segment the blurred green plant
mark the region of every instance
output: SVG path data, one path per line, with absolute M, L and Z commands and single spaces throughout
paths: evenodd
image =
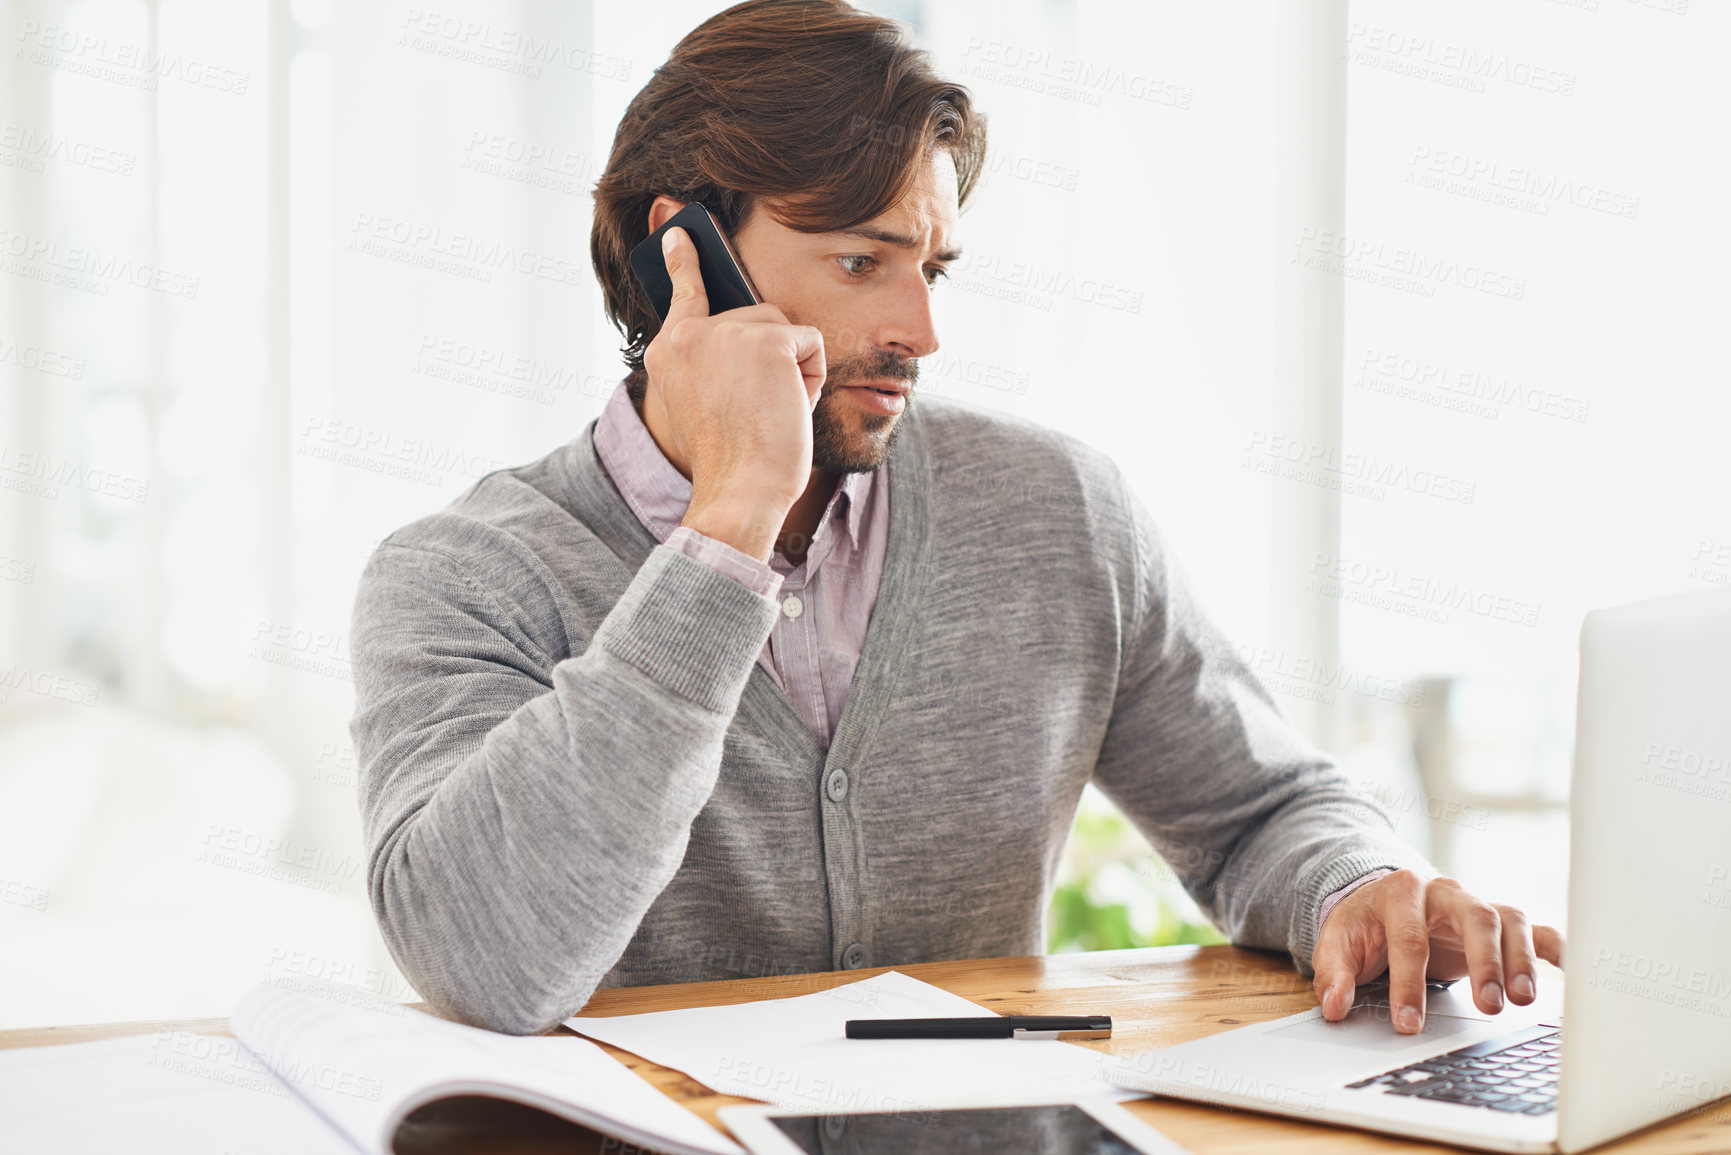
M 1091 788 L 1083 795 L 1048 911 L 1048 953 L 1171 945 L 1224 943 L 1228 940 L 1202 916 L 1169 869 L 1117 808 Z

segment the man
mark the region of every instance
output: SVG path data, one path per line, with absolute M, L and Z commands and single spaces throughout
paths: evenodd
M 929 293 L 957 255 L 957 217 L 981 170 L 985 125 L 965 90 L 939 79 L 893 25 L 835 0 L 751 0 L 690 33 L 626 111 L 595 197 L 594 262 L 633 371 L 593 425 L 539 462 L 487 476 L 449 508 L 392 534 L 367 566 L 355 611 L 356 719 L 372 903 L 394 957 L 428 1000 L 469 1021 L 517 1034 L 547 1029 L 602 987 L 1039 952 L 1049 886 L 1083 786 L 1091 780 L 1126 811 L 1235 942 L 1289 951 L 1335 1019 L 1348 1010 L 1355 985 L 1389 972 L 1399 1032 L 1419 1030 L 1425 978 L 1468 976 L 1483 1011 L 1533 999 L 1534 954 L 1561 963 L 1559 936 L 1436 875 L 1324 755 L 1302 742 L 1196 604 L 1145 510 L 1104 455 L 1035 424 L 913 394 L 918 359 L 937 350 Z M 690 238 L 668 231 L 672 310 L 660 325 L 625 265 L 632 246 L 693 199 L 713 210 L 767 303 L 710 317 Z

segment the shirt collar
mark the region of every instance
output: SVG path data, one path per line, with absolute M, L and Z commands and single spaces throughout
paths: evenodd
M 837 507 L 838 514 L 845 514 L 844 521 L 851 545 L 857 550 L 860 543 L 860 525 L 864 518 L 864 510 L 876 488 L 875 484 L 879 471 L 843 474 L 838 489 L 842 497 Z
M 623 380 L 615 388 L 598 419 L 592 442 L 605 470 L 634 514 L 658 542 L 665 542 L 682 521 L 692 498 L 692 485 L 667 459 L 632 403 Z M 860 525 L 865 519 L 865 510 L 877 490 L 878 471 L 843 474 L 813 537 L 823 537 L 827 523 L 839 517 L 853 549 L 860 548 Z
M 658 542 L 665 542 L 683 519 L 692 497 L 692 485 L 668 460 L 634 408 L 623 380 L 616 386 L 597 421 L 593 442 L 604 468 L 633 513 Z

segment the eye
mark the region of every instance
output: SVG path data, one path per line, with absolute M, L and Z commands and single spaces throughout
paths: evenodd
M 877 259 L 869 255 L 850 255 L 836 258 L 850 279 L 863 279 L 877 263 Z M 931 267 L 923 271 L 928 287 L 934 287 L 938 280 L 946 278 L 948 274 L 943 268 Z

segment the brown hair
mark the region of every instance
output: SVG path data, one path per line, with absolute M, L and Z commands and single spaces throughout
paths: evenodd
M 659 330 L 659 319 L 627 264 L 630 250 L 649 235 L 648 212 L 657 194 L 706 205 L 726 233 L 739 229 L 761 197 L 773 220 L 802 232 L 825 232 L 853 227 L 890 209 L 906 195 L 927 152 L 947 147 L 956 163 L 959 205 L 965 205 L 980 175 L 985 153 L 985 123 L 966 88 L 938 77 L 927 53 L 910 44 L 901 25 L 837 0 L 746 0 L 710 18 L 685 36 L 628 107 L 616 132 L 606 169 L 596 185 L 590 250 L 609 319 L 627 339 L 621 353 L 633 371 L 634 399 L 642 397 L 644 349 Z

